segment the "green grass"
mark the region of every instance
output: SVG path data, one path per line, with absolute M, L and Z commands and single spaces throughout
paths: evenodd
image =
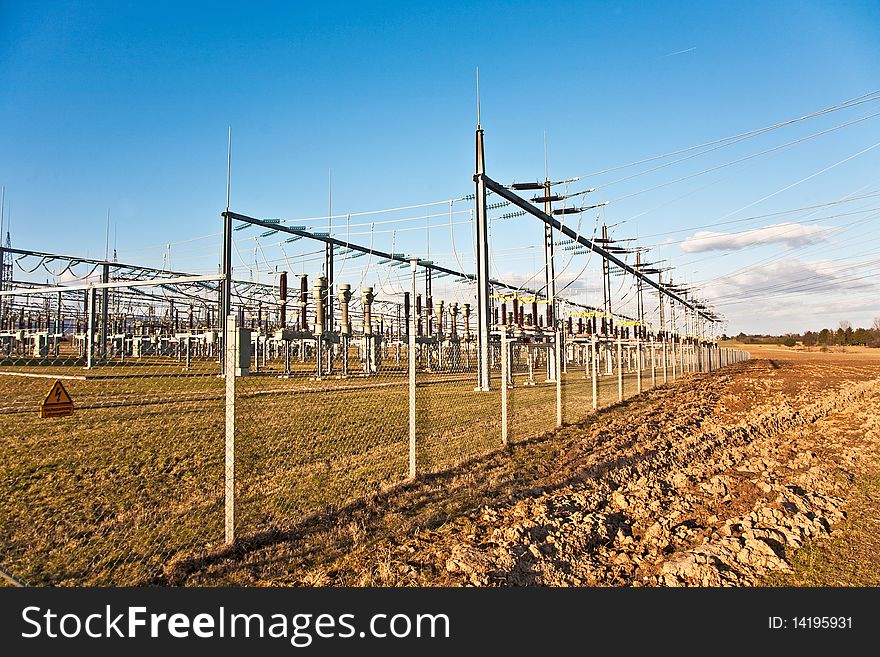
M 39 419 L 35 409 L 53 383 L 48 379 L 0 376 L 0 564 L 33 585 L 127 585 L 153 582 L 169 560 L 220 545 L 223 540 L 224 420 L 223 379 L 215 376 L 190 376 L 174 361 L 153 359 L 144 363 L 97 368 L 95 374 L 114 377 L 64 381 L 77 409 L 74 417 Z M 236 508 L 238 533 L 244 536 L 289 526 L 307 513 L 346 502 L 403 481 L 408 471 L 408 401 L 405 372 L 388 369 L 380 377 L 314 380 L 304 372 L 291 378 L 257 376 L 237 379 L 236 422 Z M 442 470 L 501 446 L 500 390 L 475 394 L 473 374 L 420 374 L 417 398 L 417 461 L 419 472 Z M 519 375 L 510 394 L 510 439 L 522 440 L 550 431 L 555 427 L 555 383 L 524 386 Z M 581 419 L 592 413 L 591 382 L 572 367 L 563 384 L 566 422 Z M 617 376 L 600 378 L 600 406 L 617 402 Z M 209 375 L 217 365 L 206 359 L 192 364 L 195 371 Z M 82 368 L 49 368 L 55 374 L 82 374 Z M 626 397 L 635 393 L 634 375 L 626 379 Z
M 861 586 L 880 586 L 880 470 L 876 454 L 873 471 L 860 475 L 853 486 L 847 505 L 848 517 L 839 527 L 835 527 L 832 536 L 825 540 L 808 542 L 795 553 L 791 560 L 792 572 L 771 574 L 763 583 L 768 586 L 848 587 Z

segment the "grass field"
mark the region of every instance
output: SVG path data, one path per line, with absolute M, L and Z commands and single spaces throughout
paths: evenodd
M 172 359 L 152 358 L 88 370 L 67 366 L 4 366 L 0 380 L 0 565 L 32 585 L 130 585 L 154 582 L 168 562 L 219 547 L 223 542 L 224 383 L 213 360 L 194 360 L 188 371 Z M 408 466 L 408 401 L 405 371 L 390 367 L 378 377 L 315 380 L 303 370 L 287 379 L 277 372 L 236 379 L 236 526 L 241 537 L 285 530 L 307 514 L 364 497 L 404 481 Z M 500 390 L 475 394 L 473 372 L 449 374 L 419 374 L 417 397 L 417 461 L 419 472 L 440 471 L 501 446 Z M 524 385 L 525 375 L 519 372 L 509 396 L 510 440 L 523 440 L 553 430 L 556 420 L 555 383 Z M 562 378 L 565 422 L 581 420 L 593 413 L 591 385 L 582 368 L 573 368 Z M 71 376 L 63 382 L 77 406 L 73 417 L 39 419 L 36 407 L 51 386 L 53 379 L 16 376 L 9 373 Z M 604 407 L 617 401 L 617 375 L 599 377 L 599 404 Z M 635 374 L 625 377 L 625 396 L 635 394 Z M 642 381 L 646 389 L 650 383 L 649 370 Z

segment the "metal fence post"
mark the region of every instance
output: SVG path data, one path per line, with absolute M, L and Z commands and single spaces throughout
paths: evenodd
M 416 335 L 417 331 L 416 320 L 416 313 L 410 313 L 408 355 L 408 369 L 409 431 L 409 478 L 413 481 L 416 477 Z M 416 281 L 417 259 L 411 259 L 411 290 L 412 298 L 415 299 L 417 294 Z
M 235 314 L 231 313 L 226 317 L 225 330 L 225 337 L 226 341 L 223 346 L 225 351 L 225 366 L 224 370 L 225 378 L 225 540 L 228 545 L 235 541 L 235 383 L 236 359 L 236 344 L 238 339 Z

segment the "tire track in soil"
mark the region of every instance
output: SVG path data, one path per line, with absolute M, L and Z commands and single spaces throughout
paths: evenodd
M 587 458 L 583 481 L 502 509 L 484 509 L 475 528 L 468 536 L 448 537 L 452 544 L 446 563 L 445 584 L 499 585 L 749 585 L 771 570 L 788 570 L 786 555 L 806 540 L 830 533 L 831 525 L 844 517 L 836 470 L 854 467 L 860 447 L 842 443 L 834 423 L 861 424 L 870 440 L 878 440 L 877 421 L 869 409 L 880 399 L 880 381 L 867 381 L 797 410 L 787 402 L 736 425 L 704 426 L 695 434 L 675 425 L 676 440 L 668 440 L 670 430 L 609 461 L 600 452 Z

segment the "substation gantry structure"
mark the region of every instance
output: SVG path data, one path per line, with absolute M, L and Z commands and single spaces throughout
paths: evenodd
M 632 251 L 615 246 L 604 225 L 601 239 L 590 239 L 558 220 L 555 216 L 580 212 L 603 205 L 597 204 L 582 207 L 553 209 L 551 203 L 565 198 L 553 194 L 551 181 L 502 185 L 488 176 L 486 170 L 484 132 L 478 122 L 476 133 L 475 203 L 477 276 L 477 390 L 491 389 L 491 354 L 503 331 L 505 341 L 513 349 L 528 340 L 516 312 L 511 317 L 502 309 L 502 322 L 493 321 L 493 299 L 502 298 L 492 294 L 493 282 L 488 278 L 489 260 L 487 196 L 494 194 L 542 222 L 545 228 L 544 237 L 548 343 L 558 354 L 548 358 L 548 381 L 555 378 L 553 361 L 563 368 L 570 362 L 577 361 L 596 372 L 601 369 L 611 374 L 614 360 L 612 353 L 616 348 L 619 371 L 624 360 L 640 371 L 646 360 L 645 350 L 649 349 L 651 363 L 655 363 L 655 353 L 662 352 L 662 366 L 665 374 L 667 366 L 690 371 L 713 369 L 720 363 L 720 351 L 711 329 L 720 320 L 706 303 L 687 298 L 689 290 L 662 281 L 662 270 L 652 263 L 641 263 L 641 249 Z M 572 248 L 593 252 L 603 259 L 603 309 L 580 310 L 564 299 L 557 298 L 555 288 L 554 246 L 556 232 L 565 237 Z M 613 267 L 621 274 L 634 276 L 637 287 L 638 318 L 625 317 L 612 311 L 610 276 Z M 660 303 L 660 328 L 652 331 L 645 319 L 643 293 L 646 287 L 656 289 Z M 679 333 L 675 319 L 675 308 L 680 306 L 690 329 Z M 538 190 L 544 194 L 527 201 L 515 191 Z M 636 252 L 636 265 L 630 265 L 617 254 Z M 667 306 L 671 314 L 671 329 L 667 328 L 664 313 Z M 604 368 L 597 367 L 600 360 L 604 360 Z M 657 273 L 656 281 L 648 276 Z M 578 318 L 576 329 L 572 317 Z

